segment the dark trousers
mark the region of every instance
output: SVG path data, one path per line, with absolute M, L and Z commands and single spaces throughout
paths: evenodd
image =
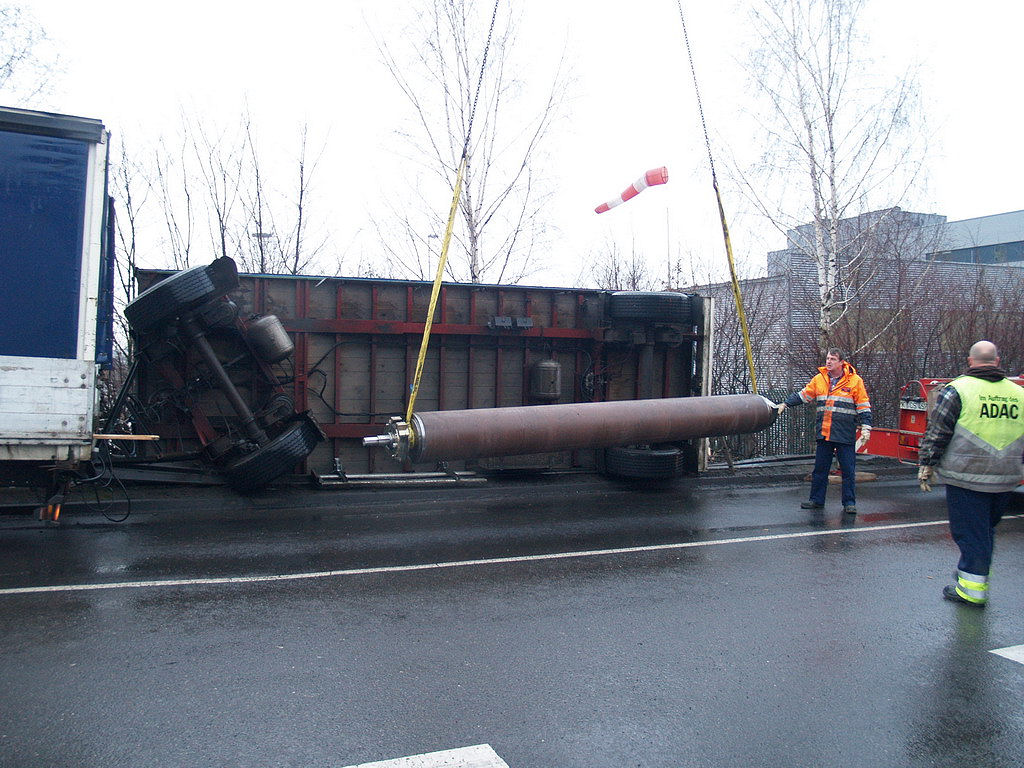
M 946 484 L 946 494 L 951 534 L 961 553 L 958 569 L 967 573 L 986 577 L 989 573 L 993 554 L 995 528 L 1001 519 L 1009 501 L 1012 492 L 990 493 L 977 491 Z
M 832 462 L 833 456 L 837 456 L 842 476 L 842 506 L 852 506 L 856 504 L 855 491 L 855 477 L 856 453 L 854 444 L 845 444 L 822 440 L 817 441 L 809 501 L 824 505 L 828 483 L 828 477 Z

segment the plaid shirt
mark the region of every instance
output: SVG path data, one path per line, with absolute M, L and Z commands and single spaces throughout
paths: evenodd
M 942 389 L 937 398 L 936 403 L 928 417 L 928 426 L 919 446 L 919 465 L 924 466 L 934 466 L 939 463 L 953 435 L 955 427 L 960 415 L 962 405 L 959 394 L 955 388 L 947 385 Z

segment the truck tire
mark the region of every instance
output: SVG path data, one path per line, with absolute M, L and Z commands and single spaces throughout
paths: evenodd
M 628 447 L 614 447 L 606 449 L 605 458 L 605 472 L 613 476 L 636 479 L 664 479 L 677 477 L 685 473 L 686 464 L 684 451 L 672 446 L 660 446 L 648 448 Z
M 611 294 L 608 301 L 608 314 L 611 319 L 647 322 L 662 322 L 689 325 L 693 324 L 693 313 L 689 295 L 673 292 L 618 291 Z
M 124 314 L 134 332 L 142 334 L 163 322 L 175 319 L 182 313 L 228 293 L 238 286 L 237 269 L 233 260 L 227 257 L 216 260 L 208 265 L 195 267 L 173 274 L 150 287 L 124 308 Z
M 704 316 L 705 298 L 697 294 L 690 295 L 691 313 L 692 311 L 691 320 L 692 324 L 697 328 L 698 333 L 703 334 L 705 320 Z
M 319 428 L 310 417 L 303 415 L 287 427 L 277 436 L 253 452 L 237 460 L 226 468 L 224 472 L 227 483 L 237 490 L 245 492 L 258 490 L 290 471 L 310 454 L 323 437 Z

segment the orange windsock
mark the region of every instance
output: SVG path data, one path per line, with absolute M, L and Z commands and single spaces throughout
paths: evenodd
M 595 212 L 599 214 L 605 212 L 618 205 L 631 199 L 649 186 L 664 184 L 668 181 L 668 174 L 667 169 L 665 166 L 647 171 L 643 176 L 631 185 L 617 198 L 602 204 L 595 208 Z

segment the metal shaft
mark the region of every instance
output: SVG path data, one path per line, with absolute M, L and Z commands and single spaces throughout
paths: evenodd
M 566 450 L 676 441 L 704 437 L 752 433 L 773 424 L 777 414 L 769 400 L 757 394 L 694 397 L 428 412 L 415 414 L 412 425 L 414 436 L 409 457 L 415 462 L 506 456 Z
M 219 384 L 219 389 L 231 405 L 242 422 L 242 428 L 248 438 L 260 445 L 268 443 L 268 437 L 256 422 L 255 416 L 244 401 L 220 362 L 201 328 L 192 320 L 188 318 L 183 318 L 182 325 L 188 336 L 194 343 L 196 348 L 206 363 L 207 368 Z

